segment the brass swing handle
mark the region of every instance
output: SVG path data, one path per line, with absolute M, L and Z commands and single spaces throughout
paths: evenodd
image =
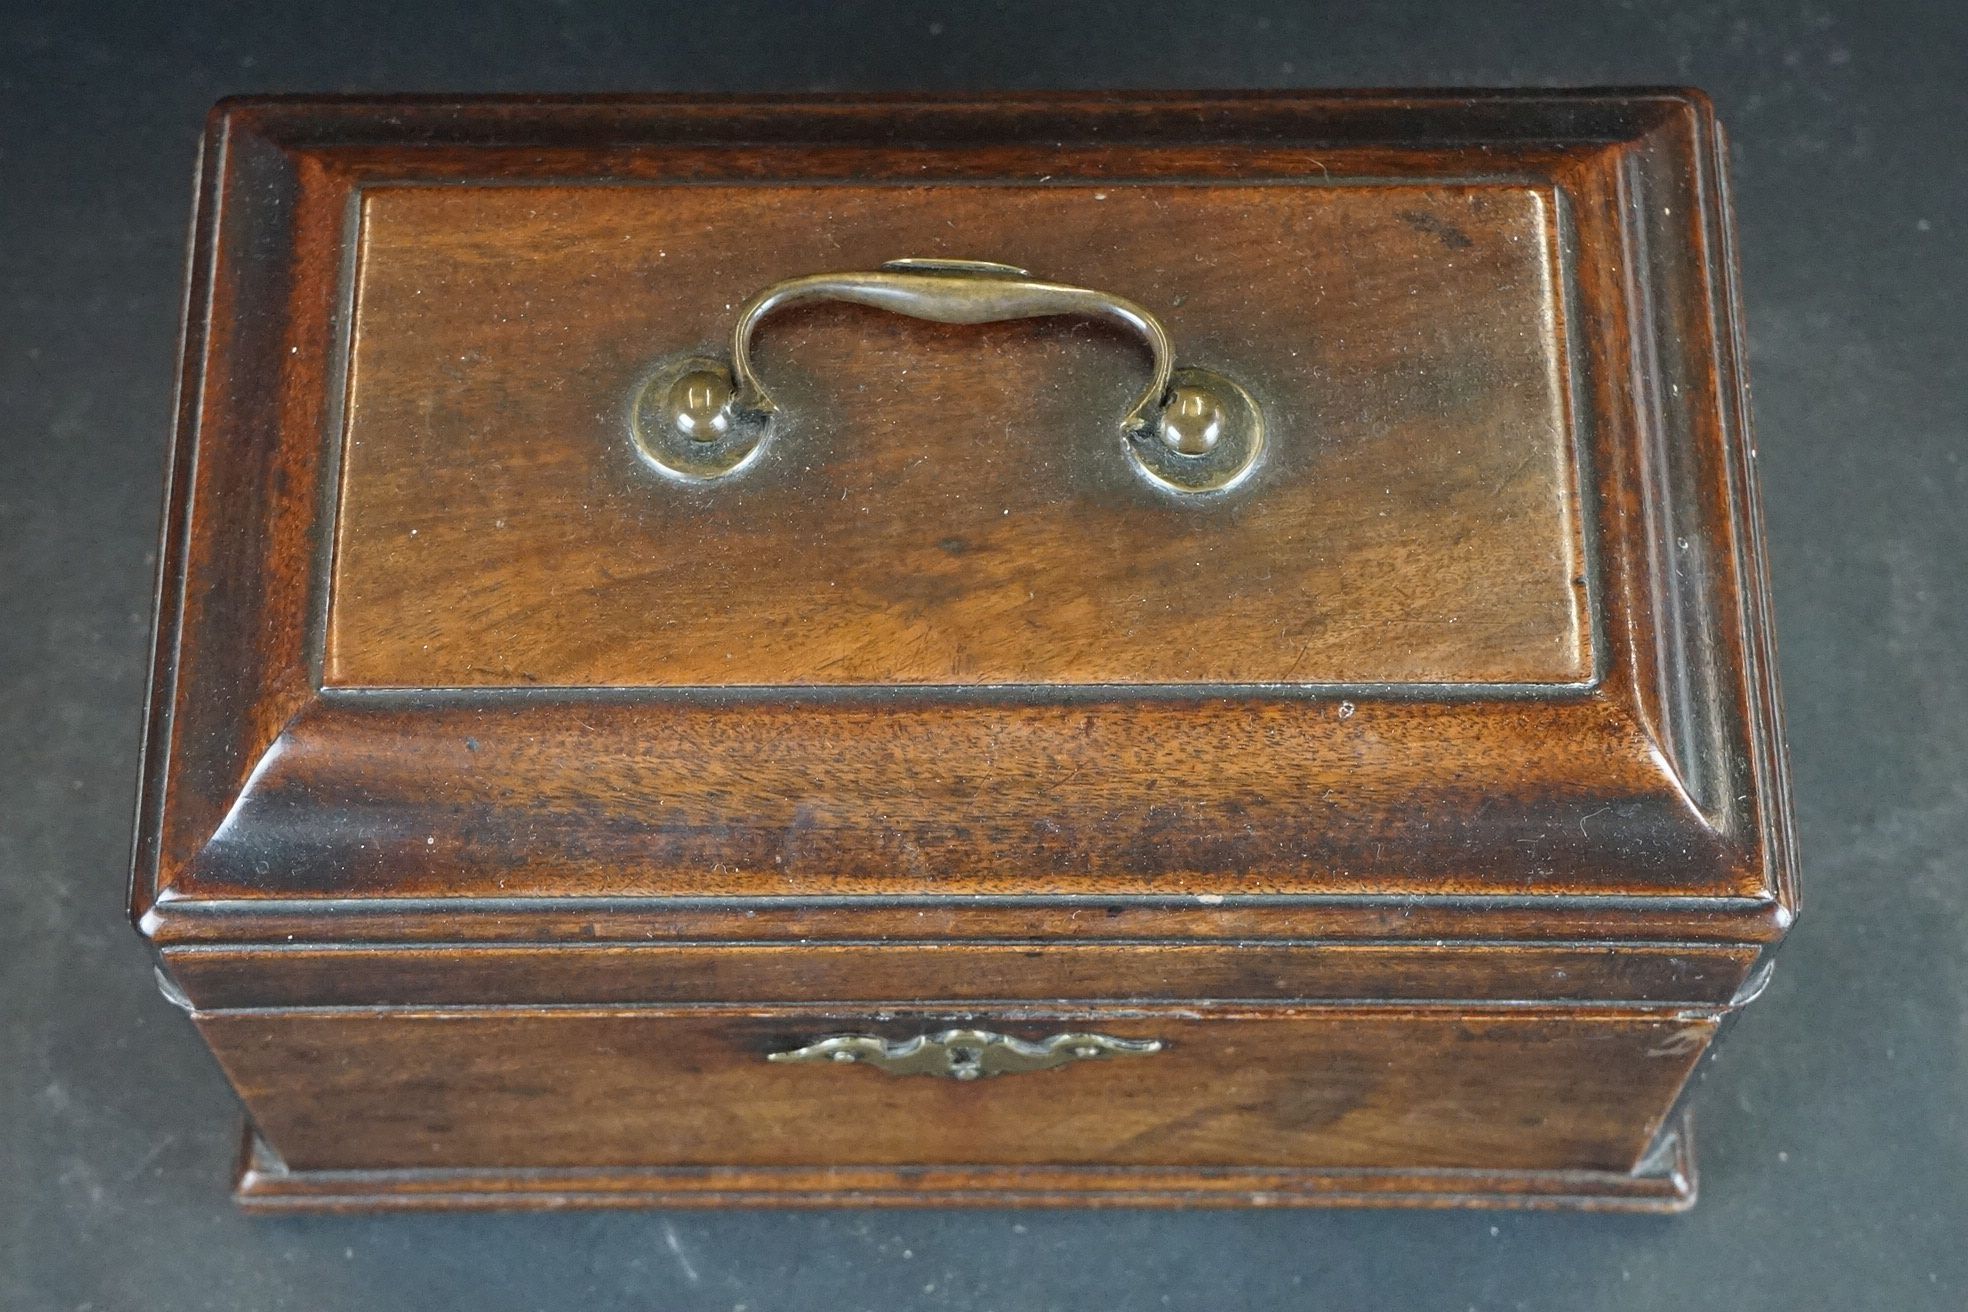
M 792 1050 L 769 1053 L 766 1060 L 776 1063 L 826 1062 L 866 1064 L 892 1075 L 930 1075 L 963 1080 L 1055 1068 L 1076 1061 L 1107 1059 L 1116 1056 L 1152 1054 L 1163 1049 L 1160 1040 L 1128 1040 L 1090 1033 L 1061 1033 L 1036 1043 L 985 1030 L 953 1029 L 896 1042 L 869 1035 L 837 1035 Z
M 1104 292 L 1036 279 L 1023 269 L 993 262 L 902 258 L 873 271 L 806 275 L 775 282 L 746 301 L 733 328 L 730 363 L 699 356 L 673 361 L 644 382 L 635 407 L 635 437 L 640 450 L 665 474 L 691 481 L 706 481 L 737 473 L 760 451 L 779 409 L 752 365 L 754 341 L 761 321 L 779 308 L 804 302 L 845 302 L 943 323 L 974 324 L 1067 315 L 1107 320 L 1140 335 L 1152 354 L 1151 378 L 1121 421 L 1120 432 L 1138 469 L 1161 486 L 1186 493 L 1225 489 L 1246 475 L 1264 445 L 1261 415 L 1247 391 L 1213 371 L 1175 366 L 1168 332 L 1154 315 L 1132 301 Z

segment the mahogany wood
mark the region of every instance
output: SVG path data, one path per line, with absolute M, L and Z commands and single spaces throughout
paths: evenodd
M 967 1004 L 1068 998 L 1182 1001 L 1199 998 L 1296 1000 L 1380 998 L 1430 1002 L 1535 1000 L 1725 1006 L 1738 994 L 1758 959 L 1755 947 L 1676 944 L 1338 944 L 1318 941 L 1092 942 L 1063 952 L 1055 939 L 1000 941 L 923 939 L 874 943 L 802 942 L 528 946 L 423 944 L 412 947 L 287 945 L 189 950 L 171 955 L 176 982 L 198 1008 L 470 1005 L 494 996 L 509 1004 L 770 1002 L 788 998 L 892 1004 L 929 996 Z
M 1072 1166 L 964 1167 L 714 1167 L 533 1169 L 526 1172 L 431 1169 L 300 1171 L 283 1164 L 250 1129 L 246 1130 L 236 1172 L 237 1200 L 249 1212 L 662 1207 L 1034 1207 L 1468 1207 L 1666 1213 L 1686 1211 L 1696 1200 L 1697 1182 L 1690 1122 L 1685 1113 L 1662 1132 L 1647 1159 L 1633 1171 L 1334 1168 L 1127 1168 Z
M 542 1013 L 270 1011 L 206 1016 L 201 1022 L 259 1129 L 295 1170 L 504 1167 L 1079 1165 L 1626 1170 L 1640 1159 L 1717 1022 L 1711 1017 L 1381 1010 L 981 1012 L 966 1022 L 1030 1038 L 1076 1029 L 1163 1042 L 1163 1052 L 970 1082 L 884 1073 L 860 1066 L 767 1064 L 764 1056 L 837 1031 L 901 1038 L 941 1026 L 943 1015 L 809 1009 L 790 1013 L 578 1009 Z
M 1018 186 L 393 187 L 364 193 L 326 674 L 331 686 L 460 687 L 1208 684 L 1580 684 L 1592 677 L 1554 198 L 1542 187 L 1111 184 L 1058 180 Z M 1260 475 L 1227 498 L 1184 503 L 1132 474 L 1114 421 L 1145 372 L 1141 353 L 1117 334 L 1054 319 L 957 328 L 833 306 L 775 315 L 764 338 L 787 429 L 744 477 L 703 489 L 655 478 L 621 439 L 623 402 L 653 359 L 717 349 L 739 298 L 795 269 L 872 268 L 893 254 L 1004 253 L 1159 308 L 1184 361 L 1210 361 L 1262 392 L 1277 440 Z
M 201 188 L 131 909 L 259 1127 L 241 1197 L 261 1207 L 667 1201 L 1453 1201 L 1676 1206 L 1693 1197 L 1685 1142 L 1658 1133 L 1719 1021 L 1753 994 L 1797 904 L 1719 129 L 1695 92 L 1629 91 L 761 99 L 250 100 L 214 111 Z M 666 357 L 715 349 L 742 299 L 776 279 L 910 255 L 992 257 L 1132 297 L 1167 315 L 1179 357 L 1239 376 L 1268 416 L 1267 462 L 1231 495 L 1185 504 L 1132 478 L 1115 425 L 1144 368 L 1137 344 L 1070 319 L 953 328 L 830 306 L 776 315 L 760 337 L 762 366 L 791 418 L 762 463 L 731 484 L 687 490 L 638 462 L 626 426 L 635 383 Z M 1174 1036 L 1155 1059 L 955 1084 L 764 1064 L 764 1046 L 834 1029 L 1093 1016 Z

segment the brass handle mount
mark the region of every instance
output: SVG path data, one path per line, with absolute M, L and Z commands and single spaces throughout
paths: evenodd
M 767 1060 L 776 1063 L 824 1062 L 865 1064 L 892 1075 L 928 1075 L 967 1081 L 986 1077 L 1050 1069 L 1074 1062 L 1156 1053 L 1164 1046 L 1159 1040 L 1129 1040 L 1091 1033 L 1061 1033 L 1036 1043 L 985 1030 L 953 1029 L 894 1042 L 870 1035 L 838 1035 L 820 1039 L 799 1048 L 767 1054 Z
M 1250 394 L 1236 382 L 1209 369 L 1176 366 L 1167 330 L 1153 314 L 1133 302 L 1109 293 L 1038 279 L 1017 266 L 979 261 L 911 258 L 890 261 L 874 271 L 803 275 L 780 281 L 755 294 L 743 307 L 733 328 L 730 362 L 699 355 L 667 362 L 641 384 L 633 409 L 634 439 L 643 456 L 665 475 L 694 483 L 729 478 L 746 468 L 770 438 L 779 409 L 753 366 L 753 345 L 760 322 L 778 308 L 804 302 L 848 302 L 942 323 L 967 324 L 1067 315 L 1101 319 L 1138 334 L 1149 348 L 1153 368 L 1148 382 L 1117 428 L 1133 467 L 1160 487 L 1185 494 L 1224 490 L 1244 479 L 1265 445 L 1262 416 Z

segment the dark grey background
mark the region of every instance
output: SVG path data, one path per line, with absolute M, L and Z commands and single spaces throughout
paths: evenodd
M 1968 839 L 1968 736 L 1963 327 L 1963 7 L 1952 3 L 1589 5 L 1398 4 L 883 6 L 484 5 L 404 2 L 359 11 L 328 4 L 45 6 L 0 18 L 0 989 L 0 1306 L 8 1309 L 377 1308 L 1235 1308 L 1960 1308 L 1968 1304 L 1968 906 L 1959 863 Z M 194 148 L 204 108 L 222 93 L 265 90 L 701 90 L 1665 83 L 1705 86 L 1730 126 L 1808 907 L 1768 994 L 1737 1027 L 1697 1094 L 1703 1201 L 1680 1219 L 1466 1213 L 1028 1213 L 614 1214 L 245 1220 L 224 1194 L 237 1112 L 185 1019 L 160 1001 L 122 910 L 163 449 L 167 440 Z

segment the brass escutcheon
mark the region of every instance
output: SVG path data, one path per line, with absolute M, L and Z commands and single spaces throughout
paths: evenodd
M 992 1076 L 1050 1069 L 1076 1061 L 1101 1060 L 1116 1056 L 1152 1054 L 1163 1049 L 1160 1040 L 1128 1040 L 1090 1033 L 1063 1033 L 1035 1043 L 985 1030 L 951 1029 L 894 1043 L 872 1035 L 838 1035 L 818 1040 L 800 1048 L 767 1054 L 767 1060 L 775 1063 L 820 1062 L 868 1065 L 892 1075 L 930 1075 L 966 1081 Z

